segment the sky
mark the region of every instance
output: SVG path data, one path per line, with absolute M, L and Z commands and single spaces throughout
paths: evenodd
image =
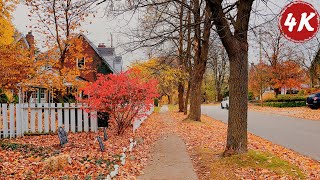
M 88 23 L 83 24 L 81 28 L 87 32 L 83 33 L 96 45 L 100 43 L 104 43 L 108 46 L 112 45 L 111 44 L 111 33 L 113 38 L 113 45 L 116 49 L 117 54 L 122 55 L 124 62 L 124 68 L 128 66 L 132 62 L 139 60 L 143 60 L 147 59 L 147 54 L 144 49 L 140 49 L 133 52 L 125 52 L 121 45 L 131 41 L 127 36 L 123 35 L 124 32 L 129 32 L 131 28 L 135 28 L 138 24 L 138 17 L 141 15 L 137 13 L 132 16 L 131 12 L 118 16 L 114 18 L 105 15 L 101 8 L 95 19 L 89 19 L 93 23 Z M 269 19 L 280 13 L 282 8 L 293 0 L 267 0 L 267 6 L 260 0 L 255 0 L 253 10 L 258 10 L 259 14 L 263 14 L 263 16 L 254 14 L 251 17 L 250 24 L 255 25 L 260 24 L 268 19 Z M 19 4 L 13 14 L 13 22 L 19 31 L 25 34 L 31 30 L 30 26 L 36 26 L 36 23 L 34 21 L 30 21 L 28 16 L 29 10 L 27 6 Z M 256 62 L 257 59 L 259 59 L 259 54 L 257 50 L 257 42 L 250 40 L 249 43 L 249 62 Z M 304 1 L 312 4 L 318 11 L 320 14 L 320 0 L 304 0 Z M 39 42 L 41 41 L 41 37 L 36 35 L 35 34 L 35 39 Z M 304 44 L 302 49 L 308 48 L 308 43 Z M 318 38 L 320 33 L 318 32 Z

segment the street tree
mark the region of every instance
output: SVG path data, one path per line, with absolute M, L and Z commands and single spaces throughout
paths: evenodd
M 247 102 L 248 90 L 248 35 L 249 23 L 253 2 L 255 0 L 239 1 L 228 3 L 222 0 L 206 0 L 212 14 L 212 18 L 218 34 L 228 55 L 230 63 L 230 70 L 229 89 L 230 101 L 228 121 L 227 142 L 224 154 L 225 156 L 247 152 L 247 144 L 248 140 L 247 135 L 247 114 L 248 106 Z M 234 14 L 229 13 L 233 10 Z

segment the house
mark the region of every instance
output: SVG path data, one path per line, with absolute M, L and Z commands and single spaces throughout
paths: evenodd
M 83 52 L 83 57 L 78 58 L 74 61 L 66 63 L 65 66 L 69 68 L 78 68 L 80 75 L 76 77 L 76 81 L 80 81 L 93 82 L 97 79 L 97 74 L 103 74 L 118 73 L 122 72 L 122 63 L 123 65 L 122 57 L 116 55 L 114 47 L 106 47 L 103 42 L 99 44 L 98 47 L 91 42 L 84 34 L 81 34 L 77 37 L 81 40 Z M 48 90 L 39 84 L 28 84 L 33 89 L 34 89 L 32 93 L 28 92 L 21 93 L 21 102 L 36 102 L 41 103 L 54 102 L 56 101 Z M 51 67 L 44 67 L 45 71 L 44 74 L 49 74 L 52 76 L 58 76 L 58 71 Z M 74 86 L 69 82 L 65 82 L 64 84 L 67 88 Z

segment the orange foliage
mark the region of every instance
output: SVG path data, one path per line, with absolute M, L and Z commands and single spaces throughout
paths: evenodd
M 289 60 L 278 64 L 271 70 L 272 74 L 271 84 L 272 84 L 274 88 L 285 88 L 289 89 L 294 88 L 300 88 L 301 84 L 305 82 L 306 74 L 302 67 L 297 63 L 293 61 Z

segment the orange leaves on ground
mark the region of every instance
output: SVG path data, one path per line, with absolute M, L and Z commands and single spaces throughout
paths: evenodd
M 284 108 L 268 107 L 264 107 L 251 105 L 250 107 L 249 105 L 249 109 L 255 111 L 269 112 L 275 114 L 279 114 L 294 117 L 305 119 L 314 120 L 319 120 L 320 122 L 320 109 L 316 110 L 306 107 L 294 107 Z
M 68 133 L 68 139 L 69 141 L 64 148 L 60 148 L 59 143 L 58 135 L 26 136 L 22 138 L 8 140 L 1 140 L 0 143 L 8 145 L 12 150 L 8 147 L 4 149 L 4 145 L 0 145 L 0 177 L 20 179 L 31 179 L 73 178 L 84 179 L 88 177 L 95 179 L 99 176 L 107 175 L 113 168 L 113 164 L 115 163 L 120 165 L 119 174 L 116 179 L 129 179 L 130 177 L 138 175 L 146 164 L 148 159 L 148 155 L 154 142 L 164 132 L 164 125 L 157 114 L 152 114 L 141 126 L 135 133 L 127 133 L 120 137 L 112 134 L 108 133 L 109 139 L 104 142 L 105 148 L 105 152 L 101 152 L 95 136 L 104 136 L 102 131 L 95 133 L 91 132 L 87 133 Z M 71 165 L 67 164 L 63 169 L 54 171 L 47 168 L 45 162 L 48 158 L 58 156 L 64 154 L 71 156 Z M 129 147 L 129 140 L 132 136 L 135 139 L 144 139 L 134 148 L 132 152 L 127 152 L 126 164 L 123 166 L 120 164 L 119 157 L 123 150 L 123 147 Z
M 185 141 L 189 152 L 191 154 L 194 165 L 200 179 L 204 179 L 208 178 L 208 174 L 211 170 L 205 168 L 201 162 L 201 158 L 199 155 L 199 148 L 211 151 L 218 155 L 222 153 L 225 147 L 226 139 L 227 126 L 223 123 L 206 116 L 201 117 L 202 122 L 184 121 L 187 116 L 177 113 L 172 113 L 176 120 L 175 131 L 181 135 Z M 284 160 L 289 162 L 298 167 L 305 173 L 308 179 L 320 179 L 320 164 L 313 160 L 290 150 L 258 137 L 249 133 L 249 149 L 272 154 Z M 234 169 L 236 177 L 247 179 L 260 177 L 262 178 L 266 177 L 280 179 L 279 175 L 274 172 L 270 172 L 270 170 L 251 167 Z M 231 173 L 226 171 L 218 173 Z M 211 156 L 207 158 L 215 158 Z M 291 177 L 285 177 L 289 179 Z

